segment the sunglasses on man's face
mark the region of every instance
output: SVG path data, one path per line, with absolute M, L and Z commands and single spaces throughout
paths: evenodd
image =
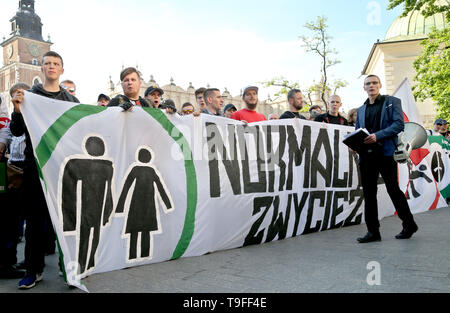
M 183 113 L 186 114 L 191 114 L 195 111 L 191 110 L 183 110 Z
M 73 93 L 74 92 L 76 91 L 75 88 L 71 87 L 63 86 L 64 85 L 60 86 L 65 90 L 66 90 Z

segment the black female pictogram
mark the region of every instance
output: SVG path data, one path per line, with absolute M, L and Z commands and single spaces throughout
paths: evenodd
M 138 150 L 137 159 L 138 162 L 131 165 L 128 172 L 116 209 L 116 213 L 121 213 L 125 212 L 126 216 L 124 234 L 128 239 L 128 256 L 127 261 L 152 258 L 152 253 L 153 248 L 151 235 L 162 231 L 160 223 L 157 196 L 161 199 L 167 213 L 173 210 L 172 200 L 168 191 L 159 173 L 151 166 L 152 154 L 148 147 L 142 147 Z M 129 204 L 126 208 L 127 198 L 130 198 Z M 141 234 L 140 239 L 140 243 L 138 242 L 139 234 Z

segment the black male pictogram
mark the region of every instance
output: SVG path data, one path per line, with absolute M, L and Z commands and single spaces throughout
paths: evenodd
M 78 273 L 82 274 L 95 266 L 95 257 L 99 243 L 102 226 L 106 226 L 111 216 L 113 209 L 112 184 L 113 176 L 113 162 L 105 158 L 105 154 L 106 150 L 104 140 L 98 137 L 92 136 L 85 141 L 85 155 L 76 155 L 65 164 L 62 180 L 61 198 L 62 197 L 61 205 L 64 233 L 76 231 L 77 235 L 78 262 L 79 266 Z

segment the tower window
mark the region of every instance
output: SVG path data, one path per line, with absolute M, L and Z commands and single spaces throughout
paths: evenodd
M 38 64 L 38 63 L 37 59 L 33 59 L 32 61 L 32 65 L 33 65 L 37 66 Z

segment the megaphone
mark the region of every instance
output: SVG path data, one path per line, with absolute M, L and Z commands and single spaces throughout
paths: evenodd
M 424 127 L 419 124 L 413 122 L 409 122 L 405 124 L 404 131 L 398 135 L 398 143 L 397 148 L 394 154 L 394 160 L 399 163 L 406 163 L 408 160 L 412 151 L 420 148 L 424 146 L 428 140 L 428 136 L 426 131 Z

